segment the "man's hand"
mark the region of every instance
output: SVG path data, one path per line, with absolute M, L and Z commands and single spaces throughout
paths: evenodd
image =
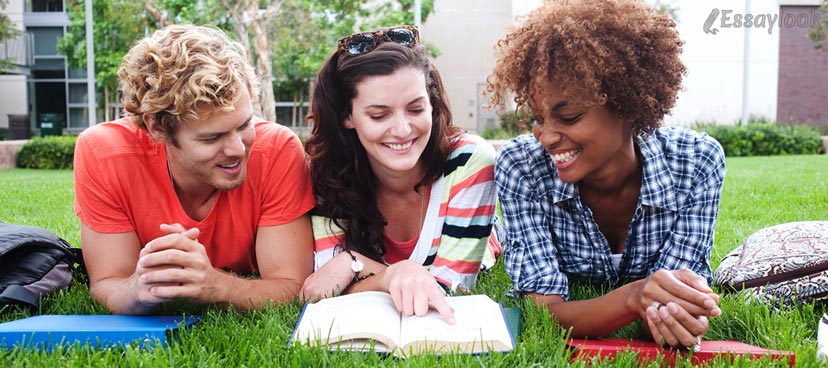
M 219 300 L 218 293 L 218 280 L 222 276 L 221 272 L 213 268 L 202 244 L 198 242 L 199 228 L 184 229 L 180 224 L 162 224 L 160 228 L 166 235 L 148 242 L 139 255 L 135 273 L 137 284 L 138 298 L 144 304 L 156 304 L 178 298 L 183 298 L 202 303 Z

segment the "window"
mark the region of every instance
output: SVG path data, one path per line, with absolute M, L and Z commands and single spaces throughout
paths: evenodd
M 28 4 L 30 4 L 32 12 L 63 12 L 63 0 L 33 0 Z

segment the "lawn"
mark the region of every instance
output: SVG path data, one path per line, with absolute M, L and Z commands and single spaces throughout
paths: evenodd
M 246 314 L 214 307 L 198 307 L 182 304 L 175 306 L 203 316 L 201 322 L 166 348 L 142 349 L 132 346 L 122 349 L 75 346 L 46 353 L 24 350 L 0 350 L 0 362 L 16 366 L 253 366 L 404 366 L 423 367 L 446 366 L 500 366 L 523 367 L 560 366 L 569 363 L 569 354 L 563 342 L 565 334 L 548 314 L 520 301 L 509 299 L 504 292 L 511 286 L 501 262 L 492 271 L 481 276 L 475 292 L 487 294 L 507 306 L 523 307 L 522 329 L 515 353 L 475 356 L 458 355 L 436 356 L 420 356 L 405 360 L 369 353 L 332 353 L 322 349 L 289 347 L 288 340 L 302 308 L 298 301 Z M 711 265 L 716 267 L 723 256 L 756 230 L 779 223 L 803 220 L 828 220 L 828 155 L 738 158 L 727 158 L 727 173 L 716 230 L 716 240 Z M 768 348 L 797 351 L 797 366 L 819 366 L 815 358 L 817 320 L 825 311 L 824 306 L 778 310 L 746 301 L 738 295 L 725 295 L 721 303 L 723 315 L 712 320 L 707 339 L 733 339 Z M 78 220 L 73 213 L 72 171 L 40 171 L 13 169 L 0 172 L 0 221 L 42 227 L 50 230 L 77 246 L 79 242 Z M 39 314 L 107 313 L 91 300 L 84 285 L 76 283 L 69 292 L 45 300 L 40 310 L 32 311 L 15 308 L 0 309 L 0 322 Z M 611 362 L 601 362 L 598 366 L 637 367 L 634 354 L 624 354 Z M 770 362 L 737 360 L 735 366 L 768 366 Z M 637 326 L 633 325 L 618 332 L 616 336 L 637 336 Z M 579 295 L 588 296 L 596 291 L 586 289 L 574 291 Z M 716 361 L 713 366 L 731 366 L 729 361 Z M 161 312 L 171 313 L 171 308 Z

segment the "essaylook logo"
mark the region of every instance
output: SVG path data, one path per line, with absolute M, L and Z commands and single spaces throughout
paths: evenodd
M 780 19 L 779 14 L 770 14 L 737 13 L 730 9 L 723 9 L 713 8 L 703 25 L 704 32 L 709 34 L 716 35 L 720 29 L 735 28 L 749 28 L 766 29 L 768 34 L 772 34 L 775 27 L 778 28 L 782 27 L 791 28 L 795 27 L 804 28 L 810 28 L 815 27 L 821 30 L 821 26 L 823 14 L 817 9 L 810 9 L 808 13 L 796 14 L 787 14 Z

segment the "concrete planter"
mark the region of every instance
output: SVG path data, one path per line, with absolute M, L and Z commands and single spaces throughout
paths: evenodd
M 16 156 L 19 149 L 29 140 L 11 140 L 7 141 L 0 141 L 0 170 L 4 169 L 8 169 L 15 168 L 16 162 Z

